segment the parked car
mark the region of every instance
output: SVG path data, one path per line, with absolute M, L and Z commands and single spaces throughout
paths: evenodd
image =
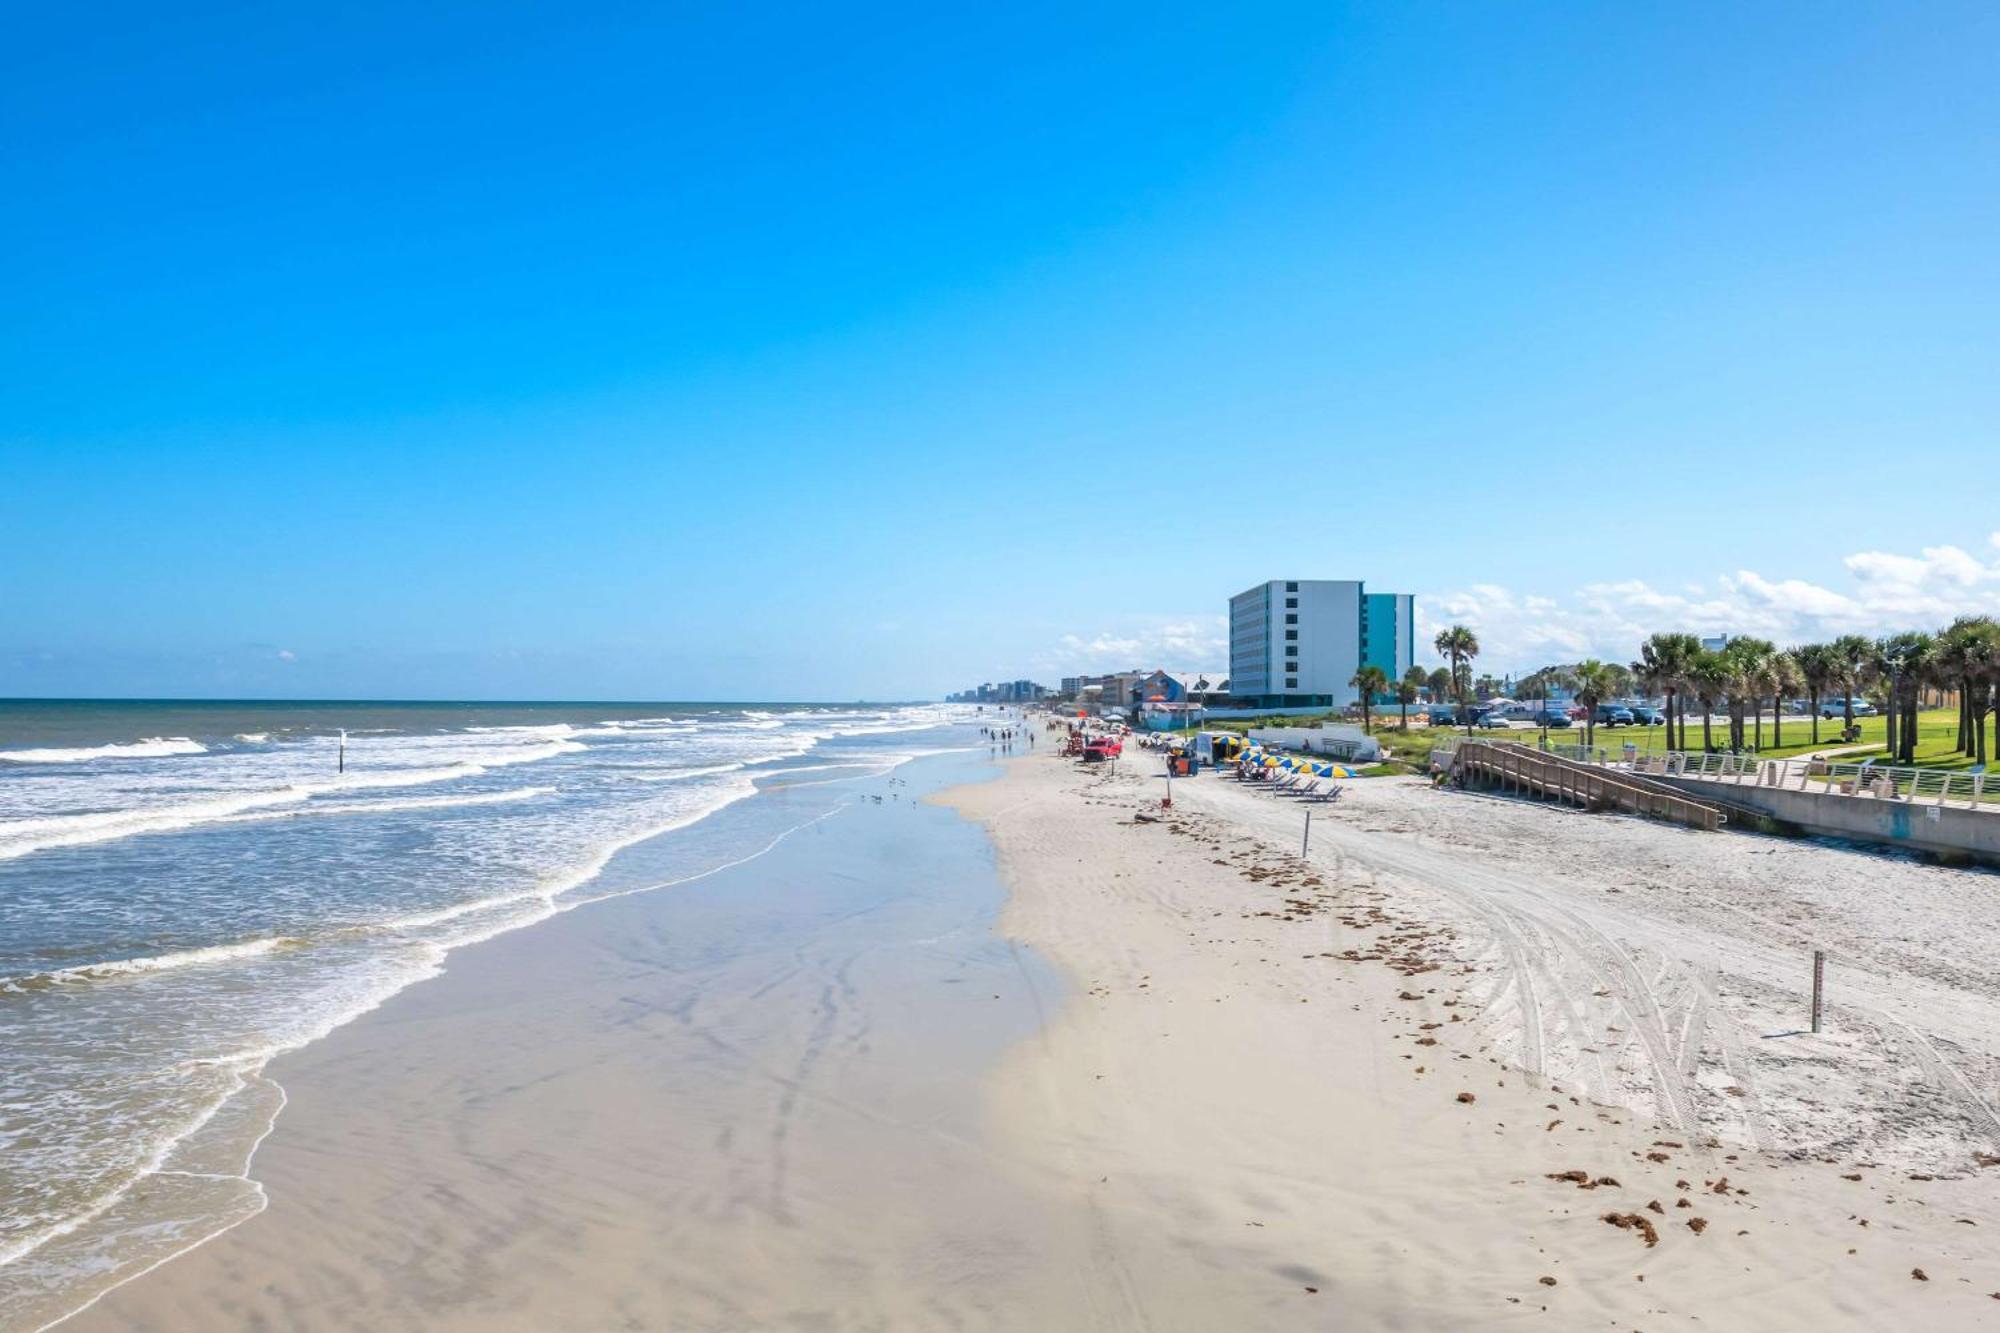
M 1629 726 L 1637 724 L 1633 710 L 1623 705 L 1613 704 L 1599 704 L 1594 711 L 1594 721 L 1597 726 L 1608 727 Z
M 1646 705 L 1632 705 L 1628 710 L 1632 716 L 1633 725 L 1650 726 L 1664 725 L 1665 715 L 1662 709 Z
M 1570 705 L 1560 701 L 1540 701 L 1532 703 L 1517 704 L 1518 713 L 1510 713 L 1514 718 L 1538 727 L 1543 724 L 1545 714 L 1549 726 L 1569 726 L 1572 721 L 1572 710 Z
M 1873 704 L 1863 699 L 1844 700 L 1840 699 L 1822 700 L 1819 717 L 1826 718 L 1844 717 L 1846 712 L 1844 705 L 1851 702 L 1853 716 L 1858 717 L 1875 716 L 1877 711 Z

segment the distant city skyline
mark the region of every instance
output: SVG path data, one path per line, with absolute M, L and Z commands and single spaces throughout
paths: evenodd
M 1591 655 L 1626 661 L 1653 629 L 1801 638 L 1926 626 L 2000 606 L 2000 548 L 1983 461 L 1996 455 L 2000 196 L 2000 8 L 1782 3 L 1749 8 L 1646 4 L 1543 11 L 1352 4 L 760 12 L 384 6 L 23 11 L 6 54 L 9 209 L 0 227 L 0 695 L 812 700 L 936 698 L 973 682 L 1129 668 L 1223 669 L 1228 596 L 1282 567 L 1415 593 L 1418 657 L 1443 624 L 1472 625 L 1496 673 Z

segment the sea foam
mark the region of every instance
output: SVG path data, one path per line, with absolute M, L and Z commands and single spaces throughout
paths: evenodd
M 131 759 L 158 758 L 207 753 L 207 747 L 187 737 L 156 737 L 133 742 L 74 748 L 40 748 L 0 750 L 0 761 L 37 764 L 80 763 L 109 758 Z

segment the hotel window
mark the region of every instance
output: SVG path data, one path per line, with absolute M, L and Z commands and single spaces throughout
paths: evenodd
M 1287 614 L 1284 622 L 1288 625 L 1294 625 L 1298 624 L 1298 618 L 1297 614 Z
M 1296 593 L 1298 590 L 1298 585 L 1296 581 L 1286 583 L 1285 591 L 1288 593 Z
M 1298 632 L 1295 628 L 1285 631 L 1287 641 L 1296 641 L 1298 638 Z
M 1294 597 L 1288 597 L 1285 603 L 1286 609 L 1295 609 L 1298 605 L 1298 598 Z
M 1285 682 L 1287 688 L 1294 689 L 1298 688 L 1298 678 L 1288 677 Z

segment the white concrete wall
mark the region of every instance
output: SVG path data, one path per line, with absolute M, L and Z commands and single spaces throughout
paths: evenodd
M 1382 752 L 1379 742 L 1359 728 L 1330 724 L 1307 728 L 1250 728 L 1246 734 L 1254 742 L 1272 748 L 1319 754 L 1367 763 L 1378 761 Z

